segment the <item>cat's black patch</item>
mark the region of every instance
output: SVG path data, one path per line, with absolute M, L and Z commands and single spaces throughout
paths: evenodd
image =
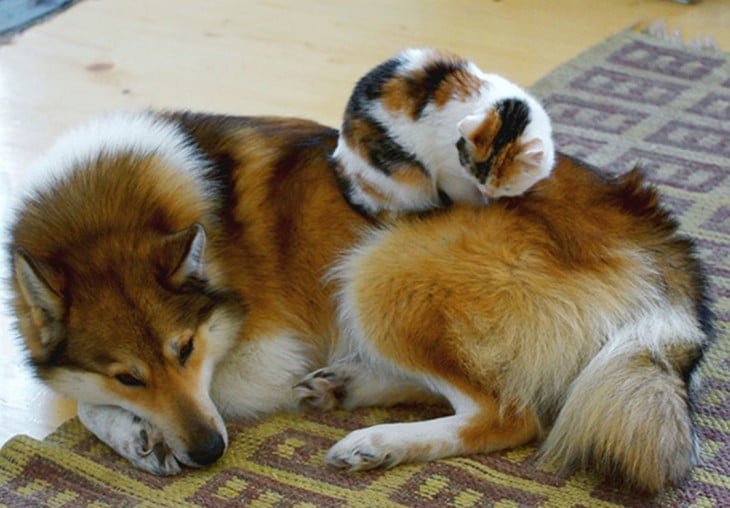
M 346 113 L 351 114 L 362 115 L 366 107 L 367 103 L 379 99 L 382 94 L 383 87 L 395 74 L 398 68 L 403 63 L 397 58 L 393 58 L 379 65 L 359 80 L 356 85 L 346 107 Z
M 425 166 L 412 154 L 407 151 L 389 135 L 387 129 L 369 114 L 368 106 L 382 96 L 384 85 L 393 78 L 404 62 L 402 57 L 394 57 L 376 67 L 358 81 L 348 102 L 342 129 L 342 135 L 347 139 L 352 139 L 351 123 L 358 118 L 367 122 L 372 129 L 367 138 L 362 137 L 357 141 L 366 147 L 368 161 L 370 165 L 387 175 L 391 175 L 393 168 L 406 164 L 416 167 L 425 174 L 431 176 Z M 431 94 L 438 88 L 438 84 L 431 83 L 431 87 L 435 87 Z M 420 90 L 424 83 L 419 83 L 415 90 Z
M 361 216 L 371 222 L 375 220 L 369 211 L 362 205 L 356 202 L 354 198 L 356 191 L 353 183 L 351 179 L 344 176 L 344 172 L 341 168 L 337 169 L 340 164 L 337 160 L 331 157 L 328 160 L 329 165 L 334 168 L 334 172 L 338 186 L 343 196 L 350 207 Z
M 485 161 L 478 162 L 472 165 L 472 173 L 478 180 L 482 184 L 486 183 L 486 179 L 491 171 L 495 158 L 495 154 L 493 154 Z
M 450 207 L 453 203 L 453 201 L 447 193 L 443 190 L 439 188 L 438 190 L 438 194 L 440 205 L 443 208 Z
M 404 150 L 402 146 L 389 136 L 385 128 L 378 122 L 373 119 L 368 119 L 379 132 L 379 139 L 368 144 L 368 156 L 370 164 L 387 175 L 391 175 L 393 168 L 404 165 L 410 165 L 416 167 L 425 174 L 429 175 L 428 171 L 422 163 L 412 154 Z
M 460 164 L 465 167 L 469 167 L 471 165 L 472 159 L 471 155 L 467 149 L 465 137 L 460 137 L 456 144 L 456 147 L 458 152 Z
M 508 143 L 513 141 L 523 133 L 530 119 L 530 110 L 528 105 L 524 100 L 518 99 L 506 99 L 497 103 L 496 109 L 500 116 L 501 122 L 501 127 L 495 139 L 494 144 L 499 147 L 502 147 Z
M 396 141 L 389 135 L 385 127 L 366 113 L 361 112 L 356 115 L 347 113 L 346 120 L 343 125 L 342 134 L 346 139 L 358 138 L 357 143 L 365 147 L 367 155 L 367 162 L 373 167 L 390 176 L 394 168 L 405 165 L 414 166 L 428 176 L 428 170 L 414 155 L 408 152 Z M 366 135 L 352 133 L 351 125 L 357 121 L 367 123 L 369 129 Z
M 425 78 L 419 79 L 409 78 L 409 93 L 416 101 L 415 115 L 417 119 L 421 117 L 426 106 L 434 99 L 434 95 L 447 77 L 464 68 L 464 62 L 456 61 L 448 61 L 438 60 L 426 65 L 424 69 L 425 74 Z

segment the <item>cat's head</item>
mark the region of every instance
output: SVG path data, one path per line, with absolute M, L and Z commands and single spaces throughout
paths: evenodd
M 472 179 L 485 197 L 490 198 L 521 195 L 534 184 L 550 174 L 555 158 L 549 118 L 540 105 L 534 100 L 518 98 L 502 99 L 485 111 L 465 117 L 458 125 L 460 137 L 456 145 L 459 153 L 459 159 L 468 176 Z

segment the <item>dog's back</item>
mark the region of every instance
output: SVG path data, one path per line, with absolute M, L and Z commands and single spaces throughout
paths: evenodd
M 431 388 L 450 399 L 463 423 L 450 422 L 452 438 L 441 440 L 437 426 L 429 430 L 433 436 L 426 444 L 417 440 L 418 430 L 404 427 L 400 439 L 388 438 L 376 428 L 337 445 L 329 457 L 335 465 L 370 467 L 364 453 L 393 461 L 497 449 L 547 434 L 544 455 L 564 466 L 592 464 L 616 471 L 640 487 L 653 492 L 684 477 L 694 457 L 694 439 L 688 404 L 688 378 L 704 347 L 708 330 L 704 281 L 690 241 L 677 234 L 677 226 L 637 171 L 610 182 L 575 161 L 561 157 L 552 177 L 536 185 L 526 196 L 498 202 L 481 209 L 459 207 L 418 220 L 406 220 L 372 236 L 340 265 L 336 273 L 342 284 L 341 324 L 351 349 L 362 351 L 370 365 L 380 365 L 384 376 L 397 364 L 411 381 Z

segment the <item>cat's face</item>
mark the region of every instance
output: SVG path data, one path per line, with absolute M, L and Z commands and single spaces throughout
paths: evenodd
M 549 174 L 552 164 L 552 157 L 548 157 L 545 144 L 550 141 L 550 130 L 543 133 L 535 132 L 535 128 L 528 128 L 531 122 L 530 107 L 526 102 L 520 99 L 508 99 L 499 102 L 484 112 L 467 116 L 458 125 L 461 136 L 456 145 L 459 155 L 459 159 L 468 177 L 472 179 L 484 196 L 490 198 L 521 195 L 535 183 Z

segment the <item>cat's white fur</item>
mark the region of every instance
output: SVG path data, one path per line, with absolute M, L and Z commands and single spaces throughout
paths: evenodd
M 550 119 L 542 105 L 521 87 L 496 74 L 484 73 L 471 61 L 466 69 L 482 81 L 479 93 L 465 99 L 453 98 L 441 109 L 430 103 L 425 107 L 419 119 L 415 122 L 404 112 L 387 110 L 379 100 L 371 101 L 367 113 L 387 129 L 390 136 L 407 152 L 414 155 L 426 166 L 432 177 L 432 188 L 428 191 L 399 185 L 386 175 L 363 159 L 340 137 L 334 155 L 348 174 L 356 176 L 388 196 L 398 209 L 394 211 L 416 211 L 437 207 L 439 202 L 439 189 L 444 191 L 452 201 L 482 206 L 486 197 L 514 196 L 522 193 L 535 183 L 551 174 L 556 159 Z M 489 180 L 482 185 L 460 162 L 456 144 L 460 137 L 467 138 L 482 122 L 499 101 L 512 98 L 525 101 L 530 109 L 530 120 L 520 138 L 526 142 L 535 140 L 524 160 L 529 169 L 516 185 L 501 189 L 491 188 Z M 405 75 L 422 68 L 435 52 L 431 49 L 407 49 L 396 57 L 402 62 L 398 74 Z M 372 212 L 379 212 L 382 205 L 360 189 L 355 187 L 352 199 Z

